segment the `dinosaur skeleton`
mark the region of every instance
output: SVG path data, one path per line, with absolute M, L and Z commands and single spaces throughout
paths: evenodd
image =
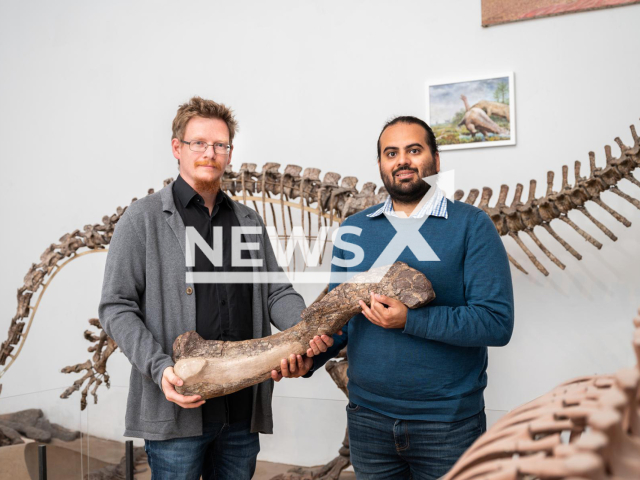
M 608 228 L 592 216 L 585 206 L 590 200 L 603 208 L 624 225 L 629 226 L 630 222 L 603 202 L 601 193 L 609 191 L 623 198 L 640 210 L 640 201 L 618 189 L 618 184 L 623 178 L 640 187 L 640 182 L 632 174 L 640 164 L 640 140 L 632 124 L 633 147 L 625 146 L 619 137 L 615 139 L 620 149 L 619 157 L 614 157 L 610 146 L 605 146 L 606 166 L 597 168 L 594 152 L 589 152 L 590 174 L 588 178 L 580 176 L 580 161 L 574 165 L 575 185 L 568 185 L 568 166 L 562 167 L 562 181 L 559 192 L 553 191 L 554 172 L 548 172 L 546 195 L 536 198 L 536 181 L 531 179 L 527 201 L 522 203 L 523 185 L 517 184 L 511 205 L 507 206 L 508 186 L 502 184 L 496 205 L 490 206 L 492 189 L 485 187 L 482 192 L 472 188 L 464 202 L 474 205 L 480 196 L 478 206 L 489 215 L 500 235 L 511 237 L 525 253 L 537 269 L 545 275 L 550 274 L 518 235 L 522 232 L 529 236 L 545 255 L 562 270 L 566 266 L 546 248 L 533 230 L 540 226 L 578 260 L 583 257 L 551 228 L 551 222 L 557 219 L 569 225 L 589 243 L 600 250 L 602 244 L 574 223 L 567 214 L 576 209 L 614 241 L 618 239 Z M 251 203 L 267 224 L 275 225 L 286 244 L 294 228 L 292 208 L 300 210 L 300 222 L 310 244 L 313 234 L 312 215 L 317 216 L 317 227 L 340 223 L 349 216 L 384 201 L 387 196 L 385 189 L 367 181 L 358 192 L 356 177 L 344 177 L 339 185 L 340 175 L 329 171 L 321 181 L 319 169 L 288 165 L 281 174 L 277 163 L 266 163 L 259 173 L 254 163 L 244 163 L 237 173 L 228 166 L 222 180 L 222 187 L 234 200 Z M 16 360 L 26 340 L 41 299 L 49 284 L 60 270 L 71 261 L 88 254 L 106 251 L 116 224 L 126 209 L 118 207 L 115 214 L 103 217 L 101 224 L 85 225 L 83 229 L 66 234 L 44 251 L 38 264 L 33 263 L 24 278 L 24 283 L 17 291 L 17 311 L 10 323 L 8 337 L 0 346 L 0 378 Z M 102 384 L 109 386 L 106 364 L 109 357 L 118 347 L 99 331 L 95 333 L 85 331 L 85 338 L 94 343 L 88 350 L 94 353 L 93 360 L 64 368 L 63 373 L 87 372 L 60 396 L 65 399 L 87 382 L 81 396 L 81 409 L 85 408 L 89 387 L 97 403 L 96 389 Z M 528 272 L 509 254 L 509 261 L 521 272 Z M 462 200 L 465 193 L 459 190 L 454 195 L 455 200 Z M 100 330 L 99 322 L 94 319 L 89 322 Z M 35 304 L 31 301 L 37 293 Z M 163 186 L 172 182 L 169 178 Z M 326 250 L 326 239 L 322 251 Z M 278 206 L 280 215 L 275 214 Z
M 640 312 L 634 320 L 635 328 L 633 345 L 638 363 L 634 368 L 624 369 L 613 375 L 598 375 L 578 378 L 564 383 L 542 396 L 513 410 L 503 417 L 466 451 L 443 480 L 518 480 L 522 479 L 623 480 L 637 480 L 640 476 Z

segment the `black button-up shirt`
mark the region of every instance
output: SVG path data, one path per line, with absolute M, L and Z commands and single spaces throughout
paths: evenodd
M 251 339 L 253 335 L 252 318 L 252 284 L 243 284 L 194 283 L 196 299 L 196 332 L 206 340 L 238 341 Z M 194 272 L 207 272 L 226 271 L 231 272 L 252 271 L 251 267 L 235 267 L 231 266 L 232 250 L 232 228 L 240 226 L 229 197 L 219 190 L 211 215 L 203 199 L 185 180 L 178 176 L 173 185 L 173 195 L 175 204 L 185 226 L 194 227 L 204 240 L 213 248 L 214 235 L 213 227 L 222 227 L 223 249 L 223 265 L 214 266 L 202 251 L 196 246 Z M 209 399 L 203 406 L 203 421 L 233 423 L 251 418 L 252 396 L 251 388 L 247 388 L 226 396 Z M 243 250 L 241 258 L 250 258 L 248 250 Z

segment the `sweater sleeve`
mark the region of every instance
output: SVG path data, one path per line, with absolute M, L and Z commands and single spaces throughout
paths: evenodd
M 308 373 L 303 376 L 306 378 L 310 377 L 313 373 L 319 369 L 328 361 L 337 355 L 341 350 L 347 346 L 348 340 L 348 322 L 342 329 L 342 335 L 333 334 L 334 344 L 325 352 L 313 357 L 313 364 Z M 338 266 L 332 262 L 331 267 L 332 276 L 335 273 L 344 273 L 347 271 L 346 267 Z M 344 255 L 342 250 L 335 246 L 333 249 L 332 259 L 335 258 L 343 259 Z M 340 284 L 332 281 L 329 285 L 328 291 L 332 290 Z
M 152 378 L 161 389 L 162 376 L 165 368 L 174 365 L 172 358 L 164 352 L 162 347 L 155 339 L 150 331 L 146 328 L 141 307 L 146 284 L 146 256 L 145 247 L 138 235 L 129 215 L 125 212 L 117 224 L 111 239 L 106 263 L 99 309 L 99 319 L 104 330 L 116 343 L 135 368 L 148 377 Z
M 303 297 L 295 290 L 291 283 L 268 283 L 267 286 L 268 297 L 267 301 L 268 305 L 270 320 L 281 331 L 285 330 L 295 325 L 301 321 L 301 314 L 305 307 L 305 303 Z M 258 215 L 258 220 L 262 229 L 262 237 L 264 240 L 265 262 L 265 268 L 267 272 L 274 272 L 283 273 L 283 270 L 278 263 L 264 225 L 262 220 Z
M 463 277 L 466 305 L 454 307 L 446 306 L 428 306 L 408 311 L 404 333 L 422 338 L 462 347 L 504 346 L 509 342 L 513 330 L 514 316 L 513 290 L 508 260 L 504 246 L 497 231 L 490 218 L 483 212 L 477 212 L 467 238 Z

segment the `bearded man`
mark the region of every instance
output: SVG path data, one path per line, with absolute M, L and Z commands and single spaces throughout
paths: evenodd
M 437 186 L 431 186 L 422 179 L 440 171 L 440 159 L 434 134 L 425 121 L 404 115 L 387 122 L 378 139 L 378 167 L 389 196 L 385 203 L 348 217 L 341 227 L 349 227 L 348 233 L 340 234 L 333 251 L 332 272 L 340 272 L 340 279 L 354 272 L 367 271 L 384 257 L 384 264 L 399 260 L 424 273 L 433 286 L 437 298 L 425 307 L 409 310 L 399 301 L 371 292 L 371 306 L 361 302 L 362 313 L 352 318 L 327 352 L 313 358 L 313 366 L 307 377 L 348 344 L 349 403 L 347 409 L 351 461 L 358 480 L 436 479 L 445 474 L 462 454 L 486 429 L 483 394 L 487 381 L 488 346 L 505 346 L 512 335 L 514 315 L 512 284 L 506 251 L 492 222 L 485 212 L 466 203 L 449 201 Z M 388 258 L 389 251 L 398 253 L 398 258 Z
M 125 422 L 125 436 L 144 438 L 153 480 L 249 480 L 255 471 L 259 445 L 258 433 L 273 433 L 271 404 L 273 381 L 269 380 L 227 396 L 203 400 L 199 395 L 183 396 L 174 389 L 183 383 L 173 371 L 172 344 L 181 333 L 194 330 L 206 340 L 239 341 L 271 335 L 271 322 L 282 331 L 298 323 L 305 303 L 289 284 L 194 283 L 188 280 L 187 272 L 218 272 L 280 272 L 261 218 L 255 211 L 229 198 L 220 188 L 220 180 L 231 160 L 237 123 L 231 110 L 224 105 L 194 96 L 188 103 L 180 106 L 173 121 L 171 147 L 181 172 L 176 180 L 158 192 L 138 200 L 129 207 L 118 222 L 111 241 L 106 265 L 99 314 L 103 328 L 116 342 L 132 364 Z M 331 337 L 323 336 L 312 339 L 305 359 L 299 355 L 282 361 L 283 371 L 289 376 L 301 376 L 309 371 L 312 356 L 326 350 L 332 343 Z M 195 249 L 195 266 L 188 265 L 186 254 L 189 250 L 186 234 L 188 227 L 213 249 L 222 246 L 222 264 L 214 264 L 202 250 Z M 257 249 L 241 249 L 241 259 L 254 260 L 253 266 L 234 265 L 232 249 L 240 247 L 233 240 L 232 229 L 246 227 L 255 233 L 242 235 L 242 242 L 251 242 Z M 278 380 L 280 374 L 274 370 L 271 375 Z

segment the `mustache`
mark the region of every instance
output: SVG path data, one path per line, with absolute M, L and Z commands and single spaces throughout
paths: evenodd
M 219 166 L 216 164 L 211 162 L 203 161 L 197 161 L 196 163 L 195 161 L 195 166 L 210 166 L 216 169 L 219 169 Z
M 394 176 L 398 173 L 404 171 L 411 171 L 417 173 L 419 173 L 417 168 L 412 168 L 404 166 L 400 166 L 402 167 L 399 167 L 392 172 L 393 177 Z

